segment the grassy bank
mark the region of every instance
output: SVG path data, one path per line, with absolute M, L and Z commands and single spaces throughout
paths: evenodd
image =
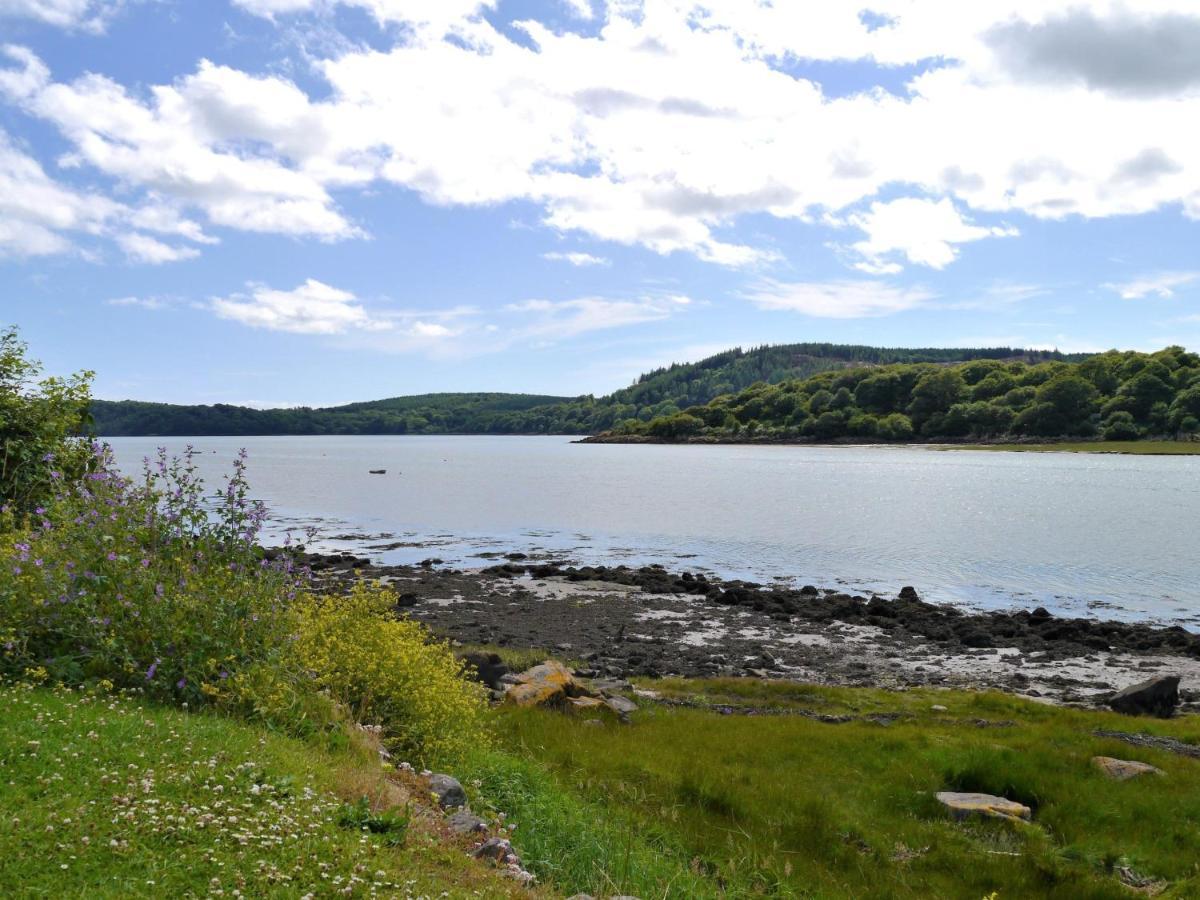
M 0 706 L 6 711 L 0 741 L 0 891 L 3 897 L 160 897 L 443 896 L 521 897 L 530 894 L 471 860 L 463 848 L 445 840 L 431 820 L 414 813 L 407 830 L 399 823 L 381 834 L 362 830 L 360 818 L 347 818 L 350 803 L 367 794 L 375 804 L 399 803 L 404 789 L 384 780 L 377 759 L 352 748 L 322 748 L 215 715 L 192 714 L 105 695 L 19 686 L 0 688 Z
M 1057 452 L 1171 456 L 1200 455 L 1200 441 L 1094 441 L 1090 442 L 1070 442 L 965 445 L 938 445 L 937 450 L 975 450 L 1021 452 Z
M 635 714 L 632 725 L 588 724 L 583 718 L 536 711 L 502 710 L 499 720 L 506 752 L 475 761 L 482 781 L 518 822 L 517 839 L 526 864 L 554 877 L 566 892 L 629 893 L 644 897 L 985 897 L 1128 898 L 1133 887 L 1165 897 L 1200 896 L 1200 761 L 1093 735 L 1096 729 L 1144 731 L 1200 742 L 1200 720 L 1153 722 L 1042 705 L 999 695 L 924 691 L 902 693 L 768 684 L 749 680 L 656 684 L 664 693 L 699 702 L 770 709 L 779 714 L 723 715 L 710 709 L 649 706 Z M 939 790 L 984 791 L 1017 799 L 1035 809 L 1031 825 L 985 822 L 957 824 L 946 818 L 933 798 Z M 1089 764 L 1095 754 L 1151 762 L 1168 774 L 1124 783 L 1109 781 Z M 800 714 L 851 717 L 835 725 Z

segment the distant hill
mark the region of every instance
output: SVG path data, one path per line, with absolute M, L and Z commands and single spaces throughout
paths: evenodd
M 1011 348 L 945 349 L 882 348 L 818 343 L 805 343 L 730 350 L 694 363 L 676 364 L 646 373 L 632 385 L 602 398 L 493 393 L 453 393 L 404 396 L 327 408 L 257 409 L 220 404 L 192 406 L 132 401 L 94 401 L 92 409 L 96 433 L 103 436 L 154 435 L 170 436 L 372 434 L 591 434 L 610 429 L 630 419 L 647 422 L 745 389 L 758 382 L 775 383 L 804 378 L 829 370 L 905 363 L 945 364 L 983 359 L 1022 362 L 1073 361 L 1084 358 L 1050 351 L 1029 351 Z

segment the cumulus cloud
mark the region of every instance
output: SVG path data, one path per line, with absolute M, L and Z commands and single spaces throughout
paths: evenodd
M 211 308 L 220 317 L 253 327 L 292 333 L 328 335 L 344 333 L 351 330 L 385 331 L 393 326 L 390 322 L 372 317 L 353 294 L 310 278 L 291 291 L 272 289 L 263 285 L 254 285 L 249 293 L 211 300 Z
M 157 311 L 169 308 L 172 304 L 167 300 L 157 297 L 125 296 L 106 300 L 105 305 L 130 308 L 138 308 L 151 311 Z
M 743 295 L 759 309 L 794 312 L 813 317 L 840 319 L 879 317 L 912 310 L 926 305 L 936 297 L 926 289 L 913 287 L 903 288 L 875 280 L 848 280 L 824 282 L 784 282 L 772 280 L 764 280 Z
M 278 75 L 255 75 L 207 62 L 172 83 L 136 91 L 98 73 L 60 82 L 28 51 L 9 48 L 14 63 L 0 72 L 0 93 L 60 131 L 73 148 L 62 162 L 108 177 L 121 190 L 209 226 L 338 241 L 364 235 L 340 207 L 334 193 L 391 183 L 439 206 L 487 206 L 516 201 L 534 205 L 548 229 L 736 267 L 769 265 L 788 251 L 738 226 L 754 215 L 806 222 L 837 221 L 863 229 L 850 262 L 875 275 L 912 265 L 944 268 L 966 242 L 1011 236 L 1016 215 L 1051 219 L 1139 214 L 1173 205 L 1200 219 L 1200 101 L 1192 71 L 1192 25 L 1186 0 L 1145 0 L 1135 16 L 1109 0 L 876 0 L 865 17 L 854 4 L 764 3 L 759 0 L 607 0 L 602 25 L 573 30 L 530 20 L 500 30 L 483 15 L 496 5 L 472 0 L 343 0 L 394 27 L 386 50 L 356 45 L 314 64 L 320 95 Z M 793 60 L 856 60 L 881 66 L 923 64 L 903 91 L 866 90 L 841 97 L 794 73 Z M 246 11 L 276 18 L 331 9 L 335 0 L 237 0 Z M 1171 33 L 1183 50 L 1160 47 Z
M 610 260 L 584 252 L 548 252 L 543 254 L 543 259 L 550 261 L 557 261 L 566 262 L 577 267 L 600 266 L 610 266 Z
M 1141 299 L 1151 296 L 1156 296 L 1164 299 L 1174 297 L 1176 289 L 1200 281 L 1200 272 L 1191 271 L 1181 272 L 1162 272 L 1146 275 L 1125 283 L 1108 283 L 1105 287 L 1119 294 L 1124 299 Z
M 1143 97 L 1169 95 L 1200 87 L 1200 16 L 1175 13 L 1139 15 L 1123 12 L 1102 17 L 1083 7 L 1038 22 L 1014 21 L 990 29 L 986 39 L 1015 77 L 1061 83 L 1072 79 L 1093 89 Z
M 112 0 L 0 0 L 0 19 L 7 17 L 32 19 L 53 26 L 97 32 L 102 31 L 108 18 L 121 4 Z
M 866 239 L 853 244 L 852 249 L 864 258 L 855 267 L 874 274 L 898 272 L 902 267 L 890 257 L 900 253 L 910 262 L 940 270 L 957 258 L 957 245 L 990 237 L 1014 236 L 1018 233 L 1015 228 L 1000 226 L 984 227 L 968 223 L 949 199 L 937 201 L 913 198 L 902 198 L 894 201 L 872 203 L 867 212 L 850 216 L 849 223 L 865 232 Z

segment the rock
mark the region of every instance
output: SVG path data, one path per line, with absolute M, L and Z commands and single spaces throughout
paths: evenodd
M 586 894 L 576 894 L 566 900 L 597 900 L 592 895 Z
M 911 586 L 903 586 L 899 593 L 899 599 L 904 600 L 919 600 L 919 595 L 915 588 Z
M 639 689 L 635 688 L 633 692 L 635 696 L 650 700 L 654 700 L 659 699 L 660 693 L 656 691 L 647 689 Z
M 1115 711 L 1129 715 L 1150 715 L 1166 718 L 1171 716 L 1179 704 L 1179 689 L 1180 678 L 1176 676 L 1161 676 L 1121 689 L 1108 700 L 1108 705 Z
M 570 707 L 577 710 L 591 710 L 604 708 L 606 704 L 603 699 L 592 697 L 577 697 L 573 698 L 568 698 L 567 702 Z
M 570 670 L 560 663 L 549 659 L 544 663 L 534 667 L 518 676 L 518 683 L 508 688 L 505 699 L 521 707 L 540 706 L 561 704 L 568 698 L 586 696 L 591 693 L 573 678 Z
M 462 785 L 453 777 L 443 774 L 434 774 L 429 779 L 431 792 L 435 795 L 440 806 L 444 809 L 457 809 L 466 806 L 467 798 Z
M 504 863 L 512 853 L 511 843 L 506 839 L 498 838 L 490 838 L 472 853 L 475 858 L 492 860 L 498 863 Z
M 607 706 L 620 716 L 624 717 L 637 710 L 638 706 L 632 701 L 624 697 L 619 696 L 607 697 L 603 702 Z
M 1112 780 L 1123 781 L 1149 774 L 1165 775 L 1163 771 L 1152 765 L 1136 761 L 1130 761 L 1102 756 L 1092 757 L 1092 764 Z
M 618 693 L 633 690 L 632 686 L 626 679 L 597 679 L 593 680 L 591 687 L 595 691 L 601 693 Z
M 930 709 L 935 712 L 945 712 L 949 710 L 945 705 L 935 704 L 930 707 Z
M 1022 804 L 992 795 L 976 793 L 938 792 L 935 798 L 944 805 L 955 819 L 961 820 L 975 816 L 998 818 L 1013 821 L 1020 820 L 1029 821 L 1033 813 L 1030 808 Z
M 476 680 L 495 690 L 501 688 L 501 679 L 509 673 L 509 669 L 502 661 L 499 655 L 492 653 L 473 652 L 463 655 L 462 660 L 474 670 Z
M 467 809 L 463 808 L 456 811 L 448 816 L 447 822 L 451 830 L 458 834 L 468 834 L 487 831 L 487 825 L 486 821 L 475 815 Z

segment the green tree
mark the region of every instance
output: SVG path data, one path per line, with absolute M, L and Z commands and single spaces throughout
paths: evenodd
M 94 459 L 91 449 L 81 438 L 89 422 L 91 372 L 84 372 L 65 378 L 41 378 L 41 364 L 29 357 L 27 345 L 21 341 L 14 327 L 0 333 L 0 504 L 14 510 L 18 515 L 26 513 L 45 501 L 53 493 L 56 480 L 74 481 L 84 474 Z

